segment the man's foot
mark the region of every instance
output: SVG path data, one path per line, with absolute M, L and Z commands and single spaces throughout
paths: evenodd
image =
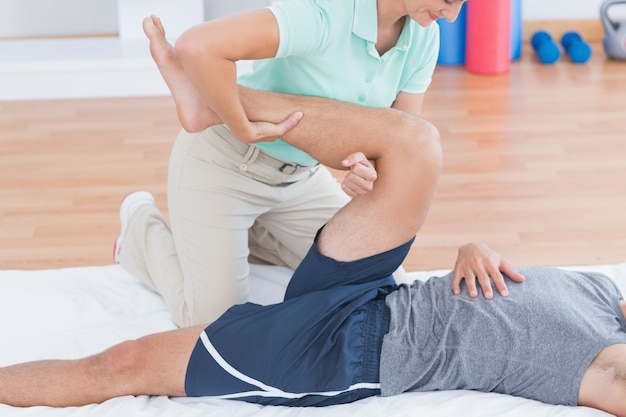
M 121 203 L 119 213 L 120 213 L 121 231 L 117 239 L 116 239 L 113 252 L 114 262 L 118 265 L 121 252 L 122 245 L 128 224 L 132 216 L 140 206 L 149 204 L 150 205 L 156 206 L 156 203 L 152 195 L 146 191 L 137 191 L 127 195 Z
M 165 30 L 158 16 L 149 16 L 144 19 L 142 23 L 143 30 L 150 42 L 150 49 L 151 55 L 157 66 L 173 97 L 176 107 L 179 120 L 182 126 L 189 132 L 199 132 L 213 125 L 221 123 L 220 119 L 207 104 L 187 76 L 178 57 L 176 50 L 166 39 Z

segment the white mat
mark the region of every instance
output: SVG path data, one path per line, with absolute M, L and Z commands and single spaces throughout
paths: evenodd
M 175 328 L 161 298 L 117 265 L 34 271 L 0 271 L 0 366 L 38 359 L 65 358 L 77 358 L 98 352 L 111 345 L 127 339 Z M 4 417 L 110 416 L 227 417 L 343 417 L 347 416 L 374 417 L 426 416 L 503 417 L 576 417 L 608 416 L 603 412 L 580 407 L 553 406 L 510 396 L 463 391 L 448 391 L 428 393 L 409 393 L 389 398 L 372 397 L 351 404 L 319 408 L 293 408 L 270 406 L 265 407 L 236 401 L 198 398 L 138 397 L 127 396 L 110 400 L 102 404 L 73 408 L 57 409 L 45 407 L 17 408 L 0 405 L 0 415 Z M 256 295 L 255 302 L 270 303 L 281 299 L 290 271 L 284 268 L 261 266 L 253 266 L 253 291 Z M 614 279 L 622 291 L 626 294 L 626 264 L 573 268 L 603 272 Z M 410 273 L 412 279 L 425 279 L 432 275 L 442 275 L 445 271 Z

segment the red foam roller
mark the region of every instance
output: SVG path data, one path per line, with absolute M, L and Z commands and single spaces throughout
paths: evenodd
M 509 71 L 511 63 L 511 26 L 512 0 L 472 0 L 467 2 L 466 55 L 466 67 L 468 71 L 480 74 L 501 74 Z

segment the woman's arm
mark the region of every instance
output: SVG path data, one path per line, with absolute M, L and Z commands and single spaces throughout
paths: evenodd
M 255 140 L 258 136 L 254 125 L 249 121 L 238 95 L 236 62 L 240 60 L 249 60 L 269 58 L 275 56 L 279 41 L 279 32 L 277 23 L 272 13 L 267 8 L 230 16 L 200 24 L 184 32 L 176 42 L 176 51 L 186 74 L 201 96 L 231 130 L 234 136 L 246 142 Z
M 413 115 L 420 116 L 423 108 L 424 94 L 412 94 L 400 92 L 397 96 L 392 106 L 393 108 L 404 111 Z

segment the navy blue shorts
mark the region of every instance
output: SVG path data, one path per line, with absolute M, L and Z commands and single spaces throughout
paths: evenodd
M 232 307 L 202 333 L 189 360 L 184 389 L 188 396 L 207 396 L 235 399 L 264 404 L 299 406 L 321 406 L 350 402 L 380 393 L 379 368 L 382 339 L 389 329 L 389 311 L 383 298 L 396 286 L 392 274 L 399 266 L 408 252 L 412 241 L 384 253 L 352 262 L 338 262 L 319 253 L 314 244 L 291 280 L 283 303 L 266 306 L 248 303 Z

